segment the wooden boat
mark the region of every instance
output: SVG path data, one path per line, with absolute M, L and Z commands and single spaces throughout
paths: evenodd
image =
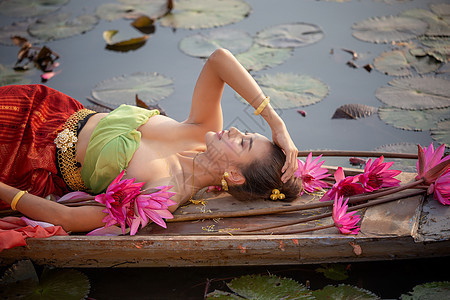
M 239 202 L 226 194 L 212 195 L 202 204 L 191 204 L 180 208 L 176 213 L 176 218 L 187 218 L 201 214 L 203 220 L 176 222 L 169 222 L 166 230 L 154 224 L 150 224 L 135 236 L 91 237 L 81 235 L 59 236 L 43 239 L 28 239 L 27 246 L 5 250 L 0 253 L 0 265 L 8 265 L 18 260 L 28 258 L 38 264 L 48 264 L 60 267 L 163 267 L 265 265 L 306 264 L 404 259 L 432 257 L 441 257 L 450 255 L 450 208 L 424 195 L 411 195 L 415 190 L 400 191 L 398 200 L 358 210 L 362 216 L 361 230 L 358 235 L 341 235 L 336 228 L 300 233 L 285 233 L 332 223 L 330 217 L 278 229 L 274 228 L 256 232 L 243 232 L 238 231 L 259 226 L 276 225 L 332 211 L 328 207 L 266 215 L 216 219 L 209 219 L 211 215 L 219 211 L 248 212 L 270 207 L 282 207 L 288 209 L 300 205 L 319 202 L 315 195 L 304 195 L 291 203 L 273 201 Z M 404 183 L 413 180 L 415 174 L 403 173 L 396 177 Z M 358 169 L 346 169 L 346 175 L 362 171 Z

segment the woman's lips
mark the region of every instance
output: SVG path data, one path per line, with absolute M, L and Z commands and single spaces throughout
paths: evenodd
M 216 133 L 219 140 L 221 140 L 223 135 L 225 131 L 223 130 L 220 132 L 218 132 Z

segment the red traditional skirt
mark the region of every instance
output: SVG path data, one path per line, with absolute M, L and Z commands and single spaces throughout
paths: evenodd
M 66 184 L 57 174 L 55 159 L 56 146 L 54 140 L 68 118 L 75 112 L 84 108 L 82 104 L 69 96 L 43 85 L 12 85 L 0 87 L 0 181 L 22 190 L 27 190 L 32 194 L 44 197 L 50 194 L 61 195 L 68 191 Z

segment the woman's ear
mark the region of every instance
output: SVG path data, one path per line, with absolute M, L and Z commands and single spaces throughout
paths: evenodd
M 240 185 L 245 183 L 245 178 L 240 171 L 236 168 L 232 168 L 226 173 L 230 174 L 226 177 L 226 180 L 230 183 L 234 185 Z

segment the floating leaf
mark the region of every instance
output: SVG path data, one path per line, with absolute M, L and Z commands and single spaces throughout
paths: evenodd
M 436 128 L 432 128 L 431 131 L 431 135 L 432 139 L 440 143 L 440 144 L 444 144 L 447 146 L 445 147 L 450 147 L 450 120 L 448 119 L 438 122 Z M 450 115 L 447 115 L 447 117 L 450 117 Z
M 380 119 L 390 125 L 393 125 L 394 127 L 406 130 L 423 131 L 429 130 L 436 126 L 437 122 L 443 118 L 450 116 L 450 107 L 439 109 L 413 110 L 407 110 L 399 108 L 391 107 L 382 107 L 384 108 L 379 108 L 378 112 Z
M 422 36 L 424 37 L 419 37 L 419 41 L 424 45 L 431 48 L 425 50 L 426 53 L 434 57 L 438 60 L 442 62 L 448 62 L 448 58 L 450 55 L 450 37 L 430 37 Z
M 325 300 L 329 299 L 340 300 L 346 300 L 361 299 L 359 300 L 381 299 L 371 292 L 367 290 L 353 286 L 344 284 L 336 286 L 331 286 L 329 285 L 320 290 L 313 291 L 312 293 L 314 297 L 318 300 Z
M 450 24 L 450 4 L 448 3 L 434 3 L 436 4 L 431 4 L 429 5 L 431 10 L 432 11 L 436 14 L 440 16 L 440 18 L 449 24 Z
M 15 71 L 0 64 L 0 86 L 3 86 L 15 84 L 28 84 L 32 81 L 23 78 L 25 74 L 22 72 Z
M 111 50 L 125 52 L 132 50 L 135 50 L 141 47 L 145 44 L 148 39 L 149 35 L 146 35 L 139 37 L 129 39 L 116 42 L 113 41 L 113 37 L 119 32 L 116 30 L 108 30 L 103 32 L 103 37 L 107 44 L 106 49 Z
M 186 37 L 181 40 L 179 46 L 182 51 L 188 55 L 196 57 L 200 57 L 204 58 L 209 56 L 213 51 L 219 48 L 226 48 L 234 54 L 240 53 L 248 50 L 253 43 L 252 37 L 246 32 L 238 30 L 228 29 L 217 29 L 207 32 L 201 32 Z
M 385 74 L 393 76 L 408 76 L 412 74 L 409 68 L 414 68 L 418 74 L 423 74 L 435 71 L 441 66 L 440 62 L 435 59 L 434 56 L 430 56 L 425 52 L 422 49 L 419 57 L 410 53 L 412 52 L 418 54 L 417 49 L 408 50 L 396 50 L 382 53 L 381 55 L 374 59 L 374 67 L 379 71 Z
M 271 97 L 271 104 L 276 108 L 283 109 L 310 105 L 321 101 L 328 93 L 328 88 L 324 83 L 319 80 L 306 75 L 295 74 L 291 73 L 279 73 L 275 74 L 265 74 L 259 77 L 255 78 L 258 83 L 264 91 L 265 94 Z
M 323 273 L 326 278 L 334 280 L 338 280 L 338 281 L 347 279 L 348 277 L 348 273 L 347 266 L 343 264 L 339 264 L 335 263 L 333 264 L 322 264 L 321 267 L 317 268 L 316 271 L 317 272 Z
M 395 79 L 389 82 L 389 86 L 377 88 L 376 97 L 381 101 L 389 106 L 392 106 L 407 109 L 418 109 L 441 108 L 450 106 L 450 89 L 448 89 L 450 82 L 444 78 L 434 77 L 410 77 L 404 78 Z
M 81 15 L 72 20 L 71 20 L 71 14 L 69 13 L 54 14 L 56 15 L 47 16 L 38 20 L 33 24 L 31 24 L 28 30 L 30 34 L 40 39 L 45 41 L 54 40 L 65 38 L 76 35 L 81 34 L 93 29 L 98 22 L 97 16 L 89 15 Z
M 143 33 L 148 34 L 154 33 L 155 30 L 154 21 L 152 18 L 143 15 L 134 20 L 131 24 L 133 27 L 137 29 Z
M 220 290 L 215 290 L 214 292 L 208 293 L 206 299 L 210 299 L 229 300 L 242 300 L 243 298 L 234 294 L 229 292 L 225 292 Z
M 107 21 L 112 21 L 124 18 L 126 18 L 130 12 L 135 10 L 134 6 L 115 3 L 105 3 L 97 7 L 95 14 L 100 18 Z
M 135 105 L 135 95 L 138 94 L 140 98 L 144 99 L 152 103 L 160 100 L 170 95 L 173 91 L 172 80 L 162 75 L 155 73 L 148 73 L 138 72 L 130 75 L 125 75 L 119 76 L 103 81 L 96 85 L 92 91 L 92 96 L 101 103 L 111 104 L 114 106 L 118 106 L 121 104 L 126 104 Z
M 48 14 L 55 11 L 61 7 L 69 2 L 69 0 L 12 0 L 6 0 L 0 2 L 0 12 L 5 15 L 11 17 L 30 17 L 44 15 Z
M 354 119 L 363 118 L 371 115 L 376 112 L 378 108 L 361 104 L 347 104 L 342 106 L 341 106 L 337 109 L 332 117 L 332 119 L 340 118 L 349 119 Z
M 263 275 L 247 275 L 239 278 L 235 278 L 229 283 L 227 285 L 232 291 L 247 299 L 315 299 L 311 296 L 311 292 L 303 285 L 289 278 L 283 278 L 272 275 L 261 276 Z
M 423 21 L 428 24 L 428 28 L 425 33 L 428 36 L 450 36 L 450 27 L 448 23 L 444 21 L 440 15 L 424 9 L 411 9 L 403 12 L 398 15 L 404 17 L 415 18 Z
M 238 22 L 245 18 L 250 13 L 251 7 L 246 2 L 239 0 L 210 0 L 206 1 L 186 0 L 178 0 L 175 5 L 175 10 L 165 16 L 160 23 L 163 26 L 177 28 L 192 29 L 209 28 L 222 26 Z
M 402 294 L 400 298 L 402 300 L 411 300 L 424 299 L 433 300 L 444 299 L 448 299 L 450 292 L 450 281 L 444 281 L 442 282 L 433 282 L 417 285 L 407 294 Z
M 236 57 L 243 66 L 249 71 L 258 71 L 284 63 L 287 59 L 291 57 L 293 53 L 293 48 L 271 48 L 262 46 L 258 44 L 253 44 L 249 50 L 245 52 L 237 54 Z
M 78 271 L 69 269 L 53 269 L 45 268 L 41 275 L 40 279 L 37 278 L 36 272 L 34 267 L 30 261 L 20 261 L 7 270 L 2 278 L 0 296 L 4 299 L 66 299 L 68 300 L 83 299 L 88 295 L 90 288 L 89 280 L 84 274 Z
M 363 20 L 352 25 L 353 33 L 354 37 L 363 41 L 378 43 L 388 43 L 409 40 L 425 33 L 428 24 L 418 19 L 405 17 L 389 16 L 384 16 L 382 17 L 376 17 Z
M 112 21 L 123 18 L 132 19 L 137 19 L 142 16 L 147 16 L 152 19 L 156 19 L 160 18 L 169 12 L 170 9 L 168 7 L 167 0 L 120 0 L 121 3 L 105 3 L 97 7 L 96 11 L 96 15 L 100 18 L 108 21 Z
M 282 24 L 268 28 L 258 33 L 255 38 L 256 42 L 264 46 L 276 48 L 280 48 L 303 47 L 317 42 L 323 38 L 324 34 L 320 27 L 316 25 L 307 23 L 292 23 L 288 24 Z
M 17 36 L 24 38 L 33 44 L 37 44 L 41 42 L 42 41 L 37 38 L 32 36 L 28 33 L 28 28 L 30 24 L 30 21 L 18 21 L 20 22 L 15 22 L 8 26 L 2 27 L 0 29 L 0 44 L 7 45 L 5 46 L 10 46 L 14 45 L 12 38 L 12 37 Z

